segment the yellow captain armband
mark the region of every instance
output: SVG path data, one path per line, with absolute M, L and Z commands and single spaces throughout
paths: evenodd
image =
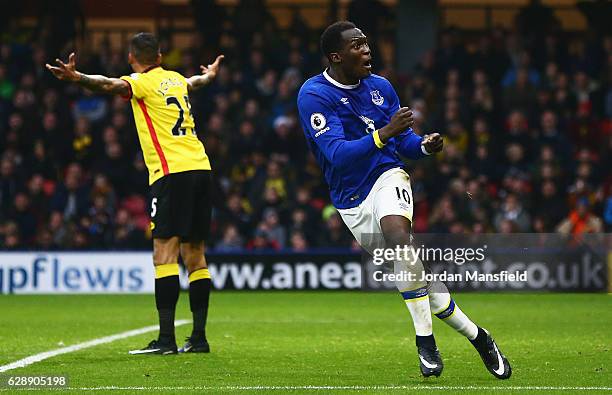
M 376 130 L 372 133 L 375 144 L 379 149 L 383 148 L 386 144 L 381 141 L 379 134 L 379 130 Z

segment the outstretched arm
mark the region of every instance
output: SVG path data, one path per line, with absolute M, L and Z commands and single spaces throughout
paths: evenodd
M 56 59 L 58 66 L 53 66 L 46 64 L 47 69 L 51 71 L 57 79 L 64 81 L 74 82 L 86 88 L 96 92 L 126 96 L 130 95 L 130 88 L 128 82 L 117 78 L 111 78 L 100 75 L 88 75 L 77 71 L 75 65 L 76 63 L 75 54 L 71 53 L 69 57 L 68 63 L 64 63 L 60 60 Z
M 224 57 L 224 55 L 219 55 L 213 63 L 205 67 L 201 65 L 202 75 L 195 75 L 191 77 L 187 78 L 188 88 L 190 90 L 196 90 L 205 85 L 206 85 L 215 78 L 218 72 L 219 68 L 220 62 Z

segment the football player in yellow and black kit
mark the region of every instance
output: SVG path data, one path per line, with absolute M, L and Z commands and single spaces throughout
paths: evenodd
M 205 332 L 211 281 L 204 254 L 204 241 L 208 236 L 211 214 L 211 166 L 203 145 L 197 136 L 188 96 L 189 92 L 205 85 L 216 76 L 222 56 L 218 56 L 213 64 L 202 68 L 202 74 L 187 78 L 176 72 L 163 69 L 160 65 L 161 55 L 157 39 L 151 33 L 138 33 L 131 39 L 128 61 L 135 73 L 119 78 L 110 78 L 99 75 L 87 75 L 76 71 L 74 52 L 69 57 L 68 64 L 56 59 L 57 66 L 45 65 L 58 79 L 76 83 L 95 92 L 121 95 L 131 102 L 140 143 L 149 174 L 152 195 L 151 210 L 151 224 L 153 239 L 153 259 L 156 274 L 155 294 L 160 326 L 159 337 L 143 349 L 131 351 L 132 354 L 173 354 L 178 352 L 174 332 L 175 307 L 179 296 L 179 271 L 178 258 L 180 254 L 189 272 L 189 291 L 190 305 L 193 316 L 193 330 L 181 352 L 210 352 Z

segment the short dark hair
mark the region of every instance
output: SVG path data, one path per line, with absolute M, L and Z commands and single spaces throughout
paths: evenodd
M 130 42 L 130 51 L 139 63 L 144 64 L 154 64 L 157 60 L 159 52 L 159 43 L 157 39 L 153 34 L 145 32 L 140 32 L 133 36 Z
M 342 47 L 343 42 L 341 34 L 345 31 L 356 28 L 355 24 L 349 21 L 339 21 L 332 24 L 325 29 L 321 36 L 320 41 L 321 50 L 325 56 L 329 57 L 330 53 L 339 51 Z

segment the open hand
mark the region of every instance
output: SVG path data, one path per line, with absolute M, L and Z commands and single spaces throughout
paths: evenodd
M 211 79 L 215 78 L 218 72 L 221 60 L 224 58 L 224 55 L 221 55 L 217 56 L 214 62 L 206 67 L 202 65 L 200 67 L 203 75 L 207 75 Z
M 60 59 L 56 59 L 57 67 L 46 64 L 46 68 L 52 72 L 54 76 L 60 80 L 67 81 L 78 81 L 80 77 L 78 72 L 75 67 L 76 61 L 75 53 L 74 52 L 69 55 L 68 63 L 63 63 Z

